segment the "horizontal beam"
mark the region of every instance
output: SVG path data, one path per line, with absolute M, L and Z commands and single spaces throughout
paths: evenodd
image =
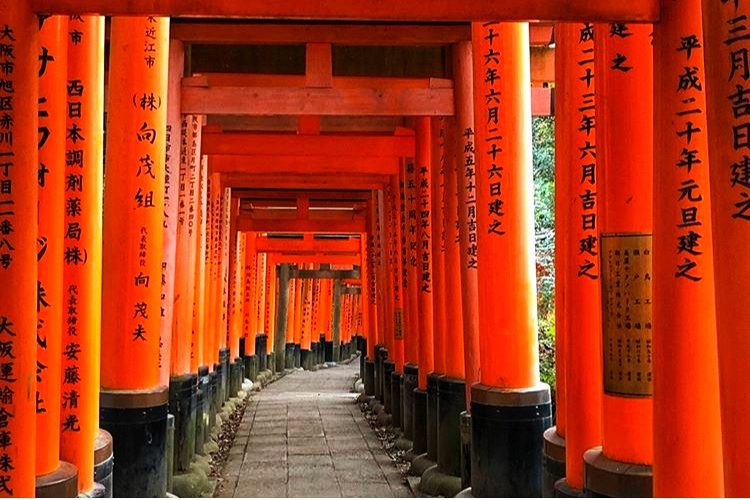
M 237 17 L 267 19 L 371 20 L 394 21 L 460 21 L 498 19 L 513 21 L 541 20 L 548 21 L 581 21 L 598 22 L 617 21 L 652 22 L 658 20 L 659 0 L 636 0 L 622 1 L 600 0 L 507 0 L 499 1 L 477 0 L 436 0 L 426 3 L 422 0 L 355 0 L 339 1 L 297 0 L 293 2 L 285 0 L 216 0 L 211 2 L 203 0 L 30 0 L 35 12 L 42 14 L 83 14 L 157 16 Z
M 212 87 L 208 88 L 183 86 L 182 90 L 181 113 L 187 114 L 250 115 L 258 116 L 289 115 L 319 115 L 323 116 L 342 115 L 381 116 L 450 116 L 454 115 L 453 90 L 449 88 L 415 88 L 393 89 L 361 88 L 312 88 L 264 87 Z
M 199 75 L 182 78 L 181 84 L 183 88 L 196 87 L 297 87 L 349 89 L 373 89 L 453 88 L 453 83 L 451 79 L 441 78 L 419 78 L 355 76 L 332 76 L 329 85 L 308 85 L 306 75 L 291 75 L 256 73 L 206 73 Z
M 263 201 L 278 200 L 295 201 L 299 198 L 307 198 L 313 206 L 315 201 L 342 201 L 361 202 L 369 200 L 373 194 L 369 191 L 294 191 L 290 190 L 284 191 L 256 189 L 232 189 L 232 196 L 240 198 L 244 201 L 251 202 L 257 200 Z
M 258 207 L 257 208 L 241 209 L 240 215 L 257 220 L 269 219 L 276 220 L 287 220 L 291 219 L 325 221 L 348 221 L 358 217 L 363 209 L 358 211 L 353 209 L 320 208 L 303 212 L 297 207 L 274 208 Z M 309 213 L 309 216 L 303 214 Z
M 360 264 L 359 257 L 348 256 L 344 255 L 327 255 L 323 254 L 313 255 L 293 255 L 273 254 L 267 254 L 271 265 L 282 264 L 312 264 L 323 265 L 328 264 L 332 265 L 355 266 Z M 321 278 L 335 278 L 339 275 L 331 273 L 351 273 L 354 271 L 343 271 L 321 270 L 324 274 Z
M 372 174 L 395 175 L 400 171 L 400 159 L 395 157 L 383 157 L 379 158 L 367 157 L 352 157 L 348 158 L 319 156 L 228 155 L 211 155 L 209 163 L 211 173 L 242 173 L 246 172 L 287 173 L 291 174 L 300 173 L 322 173 L 367 173 Z
M 209 44 L 284 44 L 325 43 L 347 45 L 374 45 L 403 46 L 416 45 L 420 46 L 448 44 L 472 39 L 469 24 L 445 25 L 429 25 L 407 24 L 390 25 L 384 24 L 304 24 L 248 23 L 234 23 L 176 22 L 170 26 L 171 37 L 190 43 Z
M 296 133 L 300 127 L 298 121 L 300 117 L 280 115 L 274 116 L 211 115 L 208 119 L 209 126 L 214 125 L 225 131 L 287 132 Z M 404 126 L 404 120 L 399 117 L 367 117 L 345 116 L 332 116 L 328 117 L 321 117 L 321 133 L 342 133 L 340 132 L 365 134 L 380 133 L 392 133 L 398 127 Z
M 258 237 L 256 243 L 256 253 L 280 253 L 290 255 L 319 254 L 338 254 L 358 256 L 361 249 L 361 244 L 359 239 L 316 239 L 312 238 L 300 239 Z
M 371 174 L 350 174 L 346 175 L 336 174 L 319 175 L 264 173 L 229 173 L 220 175 L 222 187 L 238 188 L 271 189 L 314 190 L 374 190 L 384 188 L 390 181 L 390 176 Z
M 325 270 L 323 269 L 315 270 L 295 269 L 290 269 L 290 277 L 298 279 L 340 279 L 344 280 L 355 279 L 359 279 L 361 275 L 359 269 L 347 270 Z M 358 265 L 359 261 L 355 263 L 327 262 L 331 264 L 342 265 L 350 264 L 353 265 Z
M 239 216 L 237 229 L 240 231 L 249 231 L 271 233 L 283 233 L 308 232 L 326 234 L 352 234 L 361 233 L 366 231 L 366 222 L 364 217 L 359 217 L 348 220 L 321 220 L 309 219 L 305 220 L 293 219 L 255 219 L 244 216 Z
M 341 135 L 307 135 L 222 132 L 217 133 L 204 131 L 202 135 L 201 153 L 209 155 L 228 155 L 302 157 L 306 156 L 323 157 L 353 158 L 365 156 L 394 158 L 415 156 L 415 136 Z

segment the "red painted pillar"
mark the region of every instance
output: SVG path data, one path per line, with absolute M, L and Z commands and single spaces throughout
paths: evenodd
M 475 156 L 476 147 L 474 129 L 472 42 L 460 42 L 453 47 L 456 118 L 456 175 L 458 194 L 457 198 L 459 211 L 460 281 L 462 293 L 462 318 L 464 365 L 467 409 L 470 410 L 471 394 L 471 386 L 480 381 L 480 355 L 478 325 L 479 320 L 477 272 L 478 266 L 476 184 L 477 166 Z
M 0 281 L 3 285 L 0 289 L 0 342 L 2 342 L 0 388 L 4 396 L 0 402 L 0 436 L 5 445 L 0 453 L 0 462 L 3 466 L 0 476 L 0 496 L 33 497 L 35 493 L 36 383 L 37 318 L 35 313 L 37 304 L 37 222 L 38 182 L 37 175 L 38 155 L 38 125 L 37 114 L 38 92 L 38 21 L 27 1 L 3 0 L 0 4 L 0 75 L 4 83 L 0 91 Z
M 102 225 L 104 82 L 104 18 L 95 15 L 70 18 L 68 24 L 67 116 L 66 177 L 74 177 L 81 181 L 77 189 L 70 189 L 65 192 L 65 225 L 63 259 L 64 269 L 63 302 L 66 306 L 63 318 L 63 346 L 80 346 L 79 356 L 62 357 L 63 376 L 61 416 L 60 457 L 78 467 L 79 492 L 90 492 L 94 489 L 92 470 L 100 464 L 95 463 L 95 443 L 102 442 L 106 445 L 98 450 L 108 459 L 112 452 L 106 453 L 107 443 L 111 451 L 111 436 L 99 430 L 100 410 L 100 387 L 102 308 Z
M 542 492 L 542 434 L 551 424 L 550 387 L 540 382 L 537 336 L 532 169 L 531 162 L 531 111 L 528 25 L 524 23 L 474 23 L 472 27 L 474 90 L 477 213 L 479 317 L 479 339 L 481 350 L 481 383 L 472 387 L 472 491 L 475 496 L 540 496 Z
M 62 377 L 61 361 L 63 356 L 62 334 L 63 328 L 63 259 L 64 214 L 65 182 L 66 118 L 67 50 L 68 29 L 67 16 L 53 16 L 43 20 L 39 35 L 39 87 L 38 128 L 39 132 L 38 151 L 39 159 L 38 286 L 37 318 L 39 327 L 37 332 L 36 459 L 36 496 L 75 497 L 78 493 L 77 467 L 69 463 L 60 461 L 60 420 Z M 67 344 L 65 354 L 77 357 L 79 348 L 74 344 Z
M 184 63 L 184 50 L 181 40 L 171 40 L 169 46 L 167 120 L 165 140 L 166 148 L 164 179 L 163 249 L 162 254 L 160 349 L 159 361 L 161 385 L 170 385 L 171 359 L 171 352 L 174 334 L 175 303 L 176 260 L 177 244 L 179 192 L 179 180 L 181 165 L 181 137 L 180 92 Z M 189 331 L 183 331 L 186 340 L 174 339 L 178 342 L 189 344 Z M 188 373 L 189 363 L 187 356 L 183 367 L 184 373 Z
M 706 190 L 702 175 L 710 163 L 710 207 L 712 232 L 710 241 L 705 226 L 693 226 L 694 232 L 702 235 L 703 251 L 708 251 L 708 242 L 713 243 L 714 286 L 720 391 L 721 423 L 724 470 L 724 494 L 729 497 L 750 496 L 750 454 L 746 451 L 750 440 L 750 431 L 739 416 L 750 409 L 744 382 L 750 343 L 746 329 L 750 304 L 745 293 L 750 267 L 746 259 L 737 257 L 744 255 L 750 227 L 750 183 L 747 176 L 750 153 L 748 110 L 745 106 L 747 98 L 747 82 L 750 78 L 748 59 L 750 40 L 746 35 L 749 6 L 741 1 L 714 2 L 702 1 L 703 32 L 685 28 L 679 47 L 684 50 L 673 52 L 675 58 L 684 61 L 687 56 L 700 57 L 701 49 L 691 35 L 696 34 L 697 42 L 704 47 L 705 73 L 700 81 L 704 85 L 707 104 L 705 108 L 706 114 L 684 115 L 677 123 L 688 122 L 687 117 L 707 118 L 708 163 L 700 148 L 706 132 L 696 133 L 693 139 L 698 144 L 685 149 L 697 152 L 690 161 L 692 165 L 691 178 L 701 186 L 700 192 L 705 198 Z M 706 253 L 700 256 L 688 255 L 683 251 L 682 272 L 706 278 L 711 269 L 690 269 L 690 262 L 710 262 Z M 692 86 L 692 79 L 688 76 L 680 81 L 680 88 Z M 686 208 L 695 195 L 680 201 Z M 701 211 L 697 220 L 706 223 L 705 211 Z M 699 108 L 699 101 L 690 103 L 689 109 Z M 689 69 L 700 64 L 691 62 L 683 64 Z M 689 120 L 699 129 L 700 120 Z M 703 164 L 695 164 L 696 158 L 703 160 Z M 683 154 L 681 160 L 685 163 L 689 159 Z M 709 384 L 708 380 L 695 382 Z M 694 75 L 700 76 L 700 68 Z
M 110 50 L 106 186 L 104 200 L 105 210 L 103 251 L 102 345 L 101 412 L 102 426 L 112 434 L 115 442 L 131 442 L 132 448 L 116 447 L 113 492 L 115 496 L 164 496 L 166 488 L 166 456 L 167 388 L 161 385 L 159 365 L 162 248 L 163 243 L 164 186 L 169 19 L 150 17 L 119 17 L 112 20 Z M 132 418 L 134 408 L 150 416 L 145 421 Z M 144 439 L 144 427 L 151 430 L 151 439 Z
M 564 447 L 561 456 L 553 438 L 544 443 L 547 456 L 565 464 L 565 482 L 557 485 L 557 490 L 578 492 L 583 490 L 583 452 L 601 443 L 601 314 L 598 227 L 590 222 L 598 214 L 597 197 L 596 130 L 586 126 L 595 110 L 594 52 L 593 27 L 589 24 L 557 24 L 556 73 L 557 77 L 556 104 L 556 174 L 560 176 L 556 183 L 556 218 L 565 221 L 556 228 L 557 246 L 564 245 L 566 254 L 555 276 L 564 277 L 560 284 L 566 300 L 562 318 L 566 328 L 565 345 L 565 369 L 561 375 L 566 381 L 566 402 L 564 412 L 558 407 L 557 414 L 565 413 Z
M 652 269 L 651 264 L 653 133 L 653 52 L 650 40 L 652 26 L 613 24 L 595 26 L 596 122 L 597 200 L 601 200 L 596 219 L 586 218 L 587 228 L 595 223 L 600 232 L 603 367 L 602 448 L 585 452 L 584 489 L 600 494 L 651 496 L 650 466 L 653 456 L 652 401 L 652 331 L 651 300 Z M 612 466 L 624 472 L 616 475 L 618 488 L 612 489 L 610 481 L 598 481 L 602 476 L 597 473 Z

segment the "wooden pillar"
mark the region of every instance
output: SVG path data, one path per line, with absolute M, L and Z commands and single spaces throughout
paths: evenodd
M 303 293 L 303 325 L 300 344 L 302 350 L 309 351 L 311 347 L 312 331 L 312 310 L 313 290 L 314 284 L 313 280 L 307 280 L 304 282 Z
M 476 187 L 477 167 L 475 157 L 473 89 L 472 43 L 467 41 L 455 44 L 452 51 L 454 70 L 456 116 L 456 144 L 455 151 L 457 168 L 456 175 L 458 193 L 460 268 L 461 302 L 464 363 L 464 368 L 466 387 L 467 409 L 470 409 L 471 393 L 471 386 L 480 380 L 480 356 L 478 326 L 479 321 L 477 271 L 478 265 Z
M 368 202 L 368 231 L 366 237 L 366 251 L 363 253 L 366 255 L 367 263 L 369 305 L 368 320 L 369 318 L 368 335 L 368 358 L 374 362 L 376 354 L 376 346 L 380 343 L 379 330 L 377 277 L 377 273 L 375 255 L 376 250 L 377 226 L 376 221 L 377 205 L 376 201 L 377 197 L 376 192 L 372 191 L 372 197 Z
M 255 330 L 251 335 L 256 343 L 256 355 L 265 357 L 269 352 L 267 343 L 269 338 L 266 331 L 268 327 L 269 317 L 269 301 L 266 292 L 270 281 L 268 262 L 269 258 L 268 254 L 262 253 L 257 254 L 256 294 L 255 299 L 256 303 L 255 308 Z M 261 366 L 268 368 L 266 357 L 266 363 L 261 362 Z M 258 337 L 260 342 L 257 341 Z
M 566 383 L 565 409 L 557 408 L 558 416 L 564 413 L 565 428 L 560 436 L 566 440 L 562 443 L 552 435 L 545 443 L 545 452 L 549 459 L 564 463 L 566 480 L 558 489 L 583 490 L 583 452 L 601 443 L 601 312 L 598 226 L 589 222 L 598 214 L 597 200 L 596 129 L 586 126 L 595 110 L 594 55 L 593 25 L 585 24 L 558 24 L 556 67 L 557 82 L 555 119 L 556 125 L 556 247 L 566 252 L 556 255 L 556 293 L 564 294 L 565 305 L 559 306 L 556 298 L 556 323 L 559 309 L 562 315 L 560 319 L 565 326 L 565 369 L 561 374 Z
M 257 316 L 257 280 L 258 268 L 257 266 L 258 256 L 256 252 L 256 233 L 248 232 L 243 234 L 246 242 L 244 285 L 244 310 L 243 314 L 244 318 L 243 326 L 245 342 L 245 356 L 254 356 L 256 352 Z
M 171 353 L 172 367 L 171 372 L 173 376 L 196 374 L 200 365 L 196 350 L 197 344 L 193 324 L 197 269 L 200 229 L 200 191 L 201 157 L 200 152 L 201 130 L 201 117 L 196 115 L 183 115 L 181 122 L 181 143 L 179 176 L 176 180 L 179 191 L 176 216 L 177 234 L 174 281 L 174 300 L 173 337 Z
M 458 169 L 456 148 L 457 144 L 457 134 L 461 132 L 457 127 L 456 119 L 446 119 L 446 133 L 444 141 L 445 155 L 443 201 L 443 242 L 445 248 L 443 260 L 445 290 L 446 288 L 445 301 L 445 373 L 447 377 L 463 381 L 465 372 L 464 357 L 463 318 L 462 310 L 463 294 L 460 271 L 462 263 L 461 259 L 460 238 L 460 225 L 458 201 L 462 193 L 457 181 Z
M 212 372 L 215 363 L 213 335 L 212 328 L 214 311 L 215 307 L 213 298 L 214 280 L 214 261 L 215 225 L 216 187 L 217 175 L 208 173 L 207 156 L 202 161 L 206 163 L 205 229 L 206 233 L 204 240 L 205 250 L 203 254 L 204 259 L 203 274 L 203 316 L 201 324 L 201 330 L 203 337 L 203 361 L 208 370 Z
M 184 48 L 180 40 L 170 40 L 169 45 L 167 115 L 165 142 L 166 154 L 165 158 L 164 179 L 163 247 L 162 252 L 160 350 L 159 360 L 161 385 L 169 385 L 171 366 L 171 354 L 175 311 L 174 302 L 176 273 L 176 263 L 179 193 L 179 177 L 181 166 L 181 136 L 180 91 L 184 65 Z M 183 367 L 189 367 L 188 362 Z M 177 342 L 183 341 L 178 337 Z
M 578 120 L 588 120 L 594 116 L 593 89 L 587 90 L 591 95 L 591 105 L 579 112 L 576 108 L 585 108 L 571 99 L 570 82 L 574 81 L 586 85 L 593 85 L 593 79 L 580 78 L 573 65 L 579 63 L 574 58 L 574 48 L 570 45 L 563 48 L 566 52 L 555 57 L 555 78 L 562 81 L 562 91 L 568 93 L 562 96 L 562 101 L 555 100 L 554 119 L 555 123 L 554 217 L 554 333 L 555 407 L 555 425 L 544 431 L 544 462 L 543 495 L 547 497 L 554 496 L 555 483 L 565 477 L 566 461 L 565 441 L 566 437 L 567 411 L 566 397 L 567 349 L 569 326 L 577 321 L 568 314 L 568 302 L 570 282 L 574 273 L 569 261 L 574 254 L 569 250 L 573 239 L 570 233 L 575 230 L 571 224 L 572 220 L 570 192 L 577 174 L 574 163 L 578 160 L 567 155 L 575 148 L 579 134 L 583 134 L 584 139 L 589 140 L 595 135 L 595 128 L 585 127 L 579 133 Z M 593 49 L 588 57 L 579 60 L 590 72 L 593 68 Z M 583 247 L 586 256 L 598 255 L 598 248 Z M 579 468 L 583 460 L 574 458 L 574 468 Z
M 445 121 L 445 132 L 443 140 L 443 186 L 442 193 L 442 236 L 441 234 L 444 298 L 444 360 L 443 371 L 445 375 L 437 380 L 437 437 L 436 458 L 439 470 L 455 478 L 444 494 L 453 496 L 461 490 L 462 481 L 460 426 L 461 413 L 466 410 L 466 399 L 462 305 L 463 290 L 461 290 L 460 270 L 461 266 L 458 201 L 461 194 L 457 185 L 456 120 L 448 117 Z
M 264 289 L 265 301 L 264 308 L 265 312 L 264 325 L 264 331 L 267 337 L 266 342 L 266 354 L 271 353 L 275 344 L 275 337 L 278 331 L 275 322 L 276 315 L 275 311 L 277 302 L 277 277 L 276 266 L 266 254 L 264 257 L 265 279 L 266 284 Z
M 427 384 L 427 375 L 433 372 L 434 358 L 433 329 L 433 308 L 432 295 L 434 291 L 432 252 L 432 227 L 433 215 L 431 210 L 432 206 L 432 176 L 431 145 L 432 137 L 429 118 L 419 117 L 416 122 L 416 131 L 417 147 L 415 163 L 416 167 L 415 177 L 417 186 L 417 195 L 414 208 L 417 212 L 417 243 L 419 306 L 419 374 L 418 379 L 419 389 L 425 391 Z
M 737 257 L 744 254 L 745 243 L 749 241 L 750 180 L 747 176 L 750 144 L 748 133 L 747 82 L 750 77 L 748 58 L 750 39 L 746 35 L 749 6 L 741 2 L 713 2 L 703 1 L 703 33 L 685 28 L 680 46 L 693 47 L 673 54 L 682 61 L 692 50 L 693 58 L 700 57 L 701 50 L 689 35 L 696 34 L 700 44 L 705 46 L 705 75 L 701 83 L 705 84 L 709 151 L 712 240 L 706 234 L 704 226 L 693 229 L 703 236 L 704 252 L 708 251 L 708 242 L 712 241 L 714 255 L 716 324 L 717 329 L 725 494 L 730 497 L 750 495 L 750 454 L 746 451 L 750 440 L 750 431 L 739 416 L 750 408 L 744 384 L 750 341 L 743 326 L 747 321 L 750 304 L 745 294 L 746 281 L 750 274 L 750 266 L 746 260 Z M 707 166 L 705 155 L 697 154 L 705 163 L 697 165 L 692 158 L 694 180 L 699 183 Z M 709 259 L 706 253 L 700 256 L 683 255 L 697 262 Z M 688 262 L 683 259 L 684 271 L 693 274 Z M 700 272 L 704 282 L 710 269 L 702 268 Z M 696 133 L 693 141 L 702 141 L 704 133 Z M 700 146 L 690 146 L 687 151 L 700 150 Z M 699 108 L 698 102 L 691 103 L 690 109 Z M 699 65 L 693 62 L 684 64 L 689 68 Z M 703 211 L 698 220 L 707 222 Z M 705 196 L 705 182 L 699 191 Z M 700 122 L 691 119 L 695 128 Z M 683 16 L 693 15 L 691 10 Z M 685 116 L 679 123 L 688 121 Z
M 195 371 L 197 365 L 197 370 L 205 375 L 208 370 L 208 361 L 206 351 L 206 342 L 205 323 L 207 314 L 206 295 L 206 270 L 208 247 L 208 203 L 209 183 L 206 156 L 202 155 L 200 159 L 196 213 L 197 223 L 196 235 L 195 286 L 193 305 L 193 314 L 192 331 L 193 347 L 191 368 Z
M 433 349 L 433 371 L 427 374 L 427 458 L 437 462 L 438 432 L 438 381 L 445 373 L 446 339 L 446 298 L 444 262 L 445 246 L 445 229 L 443 224 L 444 212 L 444 181 L 446 161 L 445 150 L 445 117 L 433 117 L 430 121 L 430 175 L 429 179 L 430 197 L 430 237 L 431 277 Z
M 409 241 L 407 221 L 408 213 L 406 201 L 406 173 L 405 166 L 408 160 L 404 158 L 401 162 L 401 167 L 398 177 L 398 186 L 396 203 L 398 208 L 399 256 L 399 267 L 400 291 L 402 306 L 402 312 L 401 325 L 403 337 L 401 365 L 400 370 L 403 374 L 403 366 L 409 362 L 410 355 L 406 353 L 412 349 L 412 340 L 410 326 L 412 321 L 411 316 L 411 307 L 409 275 Z M 363 286 L 360 298 L 360 308 L 364 301 L 365 288 Z M 364 312 L 361 308 L 360 315 Z
M 431 241 L 432 273 L 433 283 L 432 290 L 434 351 L 433 355 L 434 373 L 441 375 L 445 373 L 446 327 L 445 276 L 443 260 L 445 251 L 444 204 L 444 180 L 446 164 L 445 147 L 445 121 L 443 117 L 430 119 L 431 134 L 431 149 L 430 154 L 431 170 L 430 174 L 431 198 Z
M 419 329 L 419 315 L 418 250 L 417 235 L 418 219 L 417 215 L 415 165 L 413 159 L 407 159 L 403 164 L 405 210 L 404 233 L 406 237 L 405 253 L 406 263 L 406 296 L 407 306 L 409 310 L 408 315 L 410 320 L 407 324 L 408 340 L 405 346 L 405 362 L 416 367 L 418 363 Z
M 78 466 L 78 492 L 91 492 L 94 486 L 91 472 L 95 466 L 95 441 L 99 432 L 99 423 L 102 309 L 102 236 L 104 77 L 104 18 L 97 16 L 72 17 L 68 23 L 68 63 L 66 115 L 66 178 L 75 177 L 81 181 L 79 188 L 65 191 L 65 225 L 63 259 L 64 268 L 63 303 L 66 308 L 62 319 L 64 323 L 62 342 L 64 353 L 67 346 L 80 348 L 79 356 L 64 356 L 62 360 L 63 379 L 62 388 L 60 458 Z
M 0 90 L 0 201 L 0 281 L 4 284 L 0 290 L 0 341 L 3 347 L 0 359 L 3 371 L 0 387 L 4 396 L 0 402 L 0 413 L 3 424 L 0 434 L 5 445 L 0 455 L 3 466 L 0 476 L 0 496 L 33 497 L 35 493 L 36 394 L 37 318 L 35 313 L 37 304 L 37 215 L 38 187 L 36 167 L 38 160 L 37 104 L 38 100 L 38 22 L 27 1 L 4 0 L 0 2 L 0 76 L 5 83 Z
M 417 182 L 414 159 L 408 158 L 403 163 L 402 167 L 404 182 L 404 234 L 406 238 L 404 247 L 405 269 L 405 298 L 408 311 L 408 320 L 406 324 L 407 340 L 404 349 L 404 361 L 403 396 L 402 419 L 404 430 L 404 437 L 408 440 L 414 440 L 414 389 L 418 387 L 420 331 L 419 324 L 419 299 L 420 295 L 418 233 Z
M 240 347 L 244 314 L 244 273 L 245 253 L 246 249 L 243 234 L 237 231 L 237 222 L 239 214 L 240 199 L 232 200 L 231 204 L 230 221 L 230 272 L 229 277 L 230 281 L 229 304 L 230 310 L 228 327 L 229 331 L 228 341 L 230 368 L 229 374 L 230 386 L 229 397 L 236 397 L 242 383 L 244 370 L 244 361 L 241 356 Z
M 704 49 L 700 41 L 703 35 L 700 0 L 668 0 L 661 3 L 662 13 L 661 22 L 655 25 L 654 48 L 655 107 L 655 157 L 654 182 L 654 331 L 658 332 L 654 337 L 654 497 L 720 497 L 724 495 L 724 487 L 715 300 L 714 257 L 712 246 L 708 124 L 706 118 Z M 697 211 L 700 226 L 683 227 L 682 213 L 693 210 Z M 688 141 L 686 136 L 678 136 L 689 120 L 700 130 Z M 683 163 L 686 153 L 693 156 L 693 163 Z
M 285 347 L 286 339 L 285 333 L 287 329 L 287 310 L 289 303 L 290 277 L 289 279 L 290 268 L 290 264 L 281 264 L 279 268 L 278 291 L 276 314 L 275 336 L 274 349 L 276 368 L 276 372 L 284 372 L 286 351 Z
M 479 336 L 481 351 L 481 383 L 472 387 L 472 491 L 475 496 L 540 496 L 542 487 L 542 432 L 551 425 L 550 387 L 540 382 L 537 337 L 531 137 L 530 78 L 527 23 L 473 23 L 475 130 L 477 214 L 477 235 L 480 261 L 478 278 Z M 518 439 L 514 446 L 500 445 L 509 439 Z M 520 456 L 528 457 L 521 466 Z
M 65 181 L 67 52 L 68 24 L 65 16 L 53 16 L 41 21 L 39 36 L 38 160 L 39 164 L 38 246 L 37 359 L 36 424 L 37 428 L 36 449 L 36 496 L 75 497 L 78 493 L 77 468 L 71 464 L 60 461 L 60 420 L 63 347 L 62 343 L 63 291 L 63 252 L 64 216 Z M 75 350 L 69 355 L 78 356 L 77 347 L 69 346 Z
M 164 185 L 169 19 L 150 17 L 113 18 L 110 41 L 109 88 L 107 139 L 107 179 L 104 200 L 106 217 L 104 221 L 103 264 L 107 272 L 103 274 L 102 341 L 102 424 L 113 436 L 115 442 L 129 443 L 129 447 L 119 444 L 115 458 L 119 465 L 114 472 L 114 496 L 164 496 L 166 488 L 166 444 L 167 390 L 160 383 L 159 359 L 160 291 L 163 239 Z M 150 415 L 145 421 L 131 418 L 134 407 Z M 145 428 L 152 432 L 149 440 L 143 439 Z
M 216 331 L 218 342 L 218 364 L 221 377 L 221 405 L 229 398 L 230 373 L 230 351 L 228 344 L 229 307 L 230 303 L 229 295 L 230 273 L 230 215 L 231 189 L 221 187 L 219 240 L 220 244 L 218 255 L 219 260 L 218 275 Z
M 384 227 L 385 219 L 383 198 L 384 194 L 382 189 L 378 189 L 374 194 L 374 206 L 373 221 L 374 225 L 373 234 L 373 275 L 375 279 L 377 324 L 377 344 L 384 348 L 383 355 L 383 359 L 387 358 L 389 348 L 391 343 L 392 329 L 389 321 L 386 321 L 387 316 L 386 303 L 386 278 L 387 274 L 385 262 L 387 257 L 384 254 Z M 382 377 L 379 384 L 382 386 Z
M 403 266 L 402 240 L 403 234 L 402 229 L 403 212 L 400 181 L 400 175 L 393 175 L 391 179 L 388 200 L 391 215 L 389 225 L 391 232 L 389 240 L 390 246 L 390 265 L 391 283 L 393 294 L 393 312 L 394 352 L 391 358 L 395 361 L 395 373 L 403 373 L 405 341 L 404 325 Z M 355 320 L 354 330 L 356 333 L 356 318 Z
M 418 325 L 419 332 L 417 385 L 418 389 L 414 390 L 412 415 L 414 452 L 418 454 L 428 452 L 430 424 L 428 417 L 428 398 L 427 394 L 428 376 L 434 372 L 433 305 L 434 282 L 432 250 L 433 246 L 432 235 L 433 214 L 432 209 L 433 187 L 432 176 L 432 136 L 429 117 L 417 117 L 416 122 L 415 189 L 416 196 L 415 205 L 416 216 L 417 268 L 418 307 L 419 314 Z
M 584 489 L 606 495 L 651 496 L 650 467 L 653 457 L 652 403 L 652 364 L 651 267 L 653 128 L 653 53 L 650 41 L 652 26 L 613 24 L 595 26 L 596 120 L 596 146 L 598 174 L 597 198 L 602 200 L 595 222 L 591 216 L 586 219 L 587 227 L 595 223 L 600 232 L 602 296 L 602 342 L 603 356 L 602 447 L 585 453 Z M 624 474 L 617 475 L 619 488 L 613 490 L 609 481 L 597 482 L 597 472 L 609 462 L 640 465 L 627 467 Z

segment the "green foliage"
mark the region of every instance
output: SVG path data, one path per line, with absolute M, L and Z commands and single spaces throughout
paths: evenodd
M 554 392 L 555 386 L 555 329 L 554 306 L 554 285 L 555 281 L 554 262 L 555 235 L 554 230 L 554 117 L 534 117 L 532 124 L 534 190 L 536 249 L 536 264 L 539 331 L 540 368 L 542 381 L 548 383 Z

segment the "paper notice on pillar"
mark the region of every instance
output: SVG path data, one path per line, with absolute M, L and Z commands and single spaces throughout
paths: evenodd
M 640 233 L 601 234 L 602 309 L 604 388 L 606 394 L 640 397 L 651 396 L 653 391 L 652 312 L 652 235 Z

